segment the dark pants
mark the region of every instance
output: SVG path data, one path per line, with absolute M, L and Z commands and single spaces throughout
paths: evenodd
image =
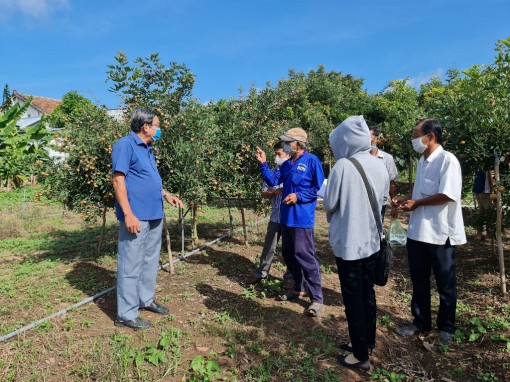
M 255 272 L 253 277 L 262 278 L 266 278 L 268 275 L 272 264 L 278 241 L 280 239 L 281 231 L 281 224 L 270 221 L 268 224 L 266 233 L 265 237 L 264 246 L 260 258 L 260 262 L 259 266 Z M 287 270 L 284 275 L 284 280 L 293 280 L 292 275 L 287 266 Z
M 376 326 L 376 300 L 374 288 L 374 281 L 376 258 L 377 254 L 374 254 L 367 258 L 349 261 L 336 257 L 336 259 L 342 294 L 348 326 L 350 340 L 352 344 L 353 354 L 359 361 L 364 361 L 368 360 L 368 347 L 375 348 Z
M 320 266 L 316 255 L 314 243 L 313 229 L 289 227 L 282 225 L 282 253 L 288 268 L 292 273 L 294 281 L 294 291 L 306 291 L 308 292 L 312 302 L 323 303 L 323 298 L 321 276 Z
M 431 310 L 431 286 L 430 282 L 431 270 L 433 271 L 440 299 L 440 303 L 436 322 L 438 330 L 453 334 L 455 330 L 455 319 L 457 295 L 456 286 L 456 276 L 455 247 L 451 245 L 449 240 L 443 245 L 436 245 L 413 240 L 408 238 L 407 243 L 408 260 L 413 288 L 413 292 L 411 309 L 414 320 L 414 325 L 423 331 L 428 331 L 432 329 Z

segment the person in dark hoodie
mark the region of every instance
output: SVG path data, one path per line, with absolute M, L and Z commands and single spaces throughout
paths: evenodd
M 282 254 L 294 280 L 294 289 L 281 296 L 280 300 L 289 300 L 309 295 L 312 303 L 306 311 L 310 316 L 317 317 L 324 313 L 322 285 L 320 266 L 316 254 L 314 243 L 313 231 L 315 220 L 315 211 L 317 200 L 317 193 L 324 181 L 324 175 L 321 162 L 317 157 L 306 150 L 307 138 L 306 132 L 300 128 L 292 128 L 279 138 L 285 142 L 284 151 L 291 155 L 291 159 L 283 163 L 279 170 L 274 172 L 269 168 L 264 151 L 257 147 L 255 155 L 259 165 L 263 179 L 271 187 L 283 183 L 282 203 L 280 210 L 280 219 L 282 234 Z
M 340 345 L 342 349 L 353 353 L 346 356 L 339 356 L 338 361 L 345 367 L 367 370 L 370 368 L 369 349 L 375 348 L 376 322 L 376 302 L 374 288 L 374 276 L 376 259 L 380 246 L 380 238 L 376 222 L 374 215 L 362 177 L 348 158 L 356 159 L 363 169 L 375 196 L 376 212 L 379 216 L 384 198 L 389 193 L 389 175 L 383 162 L 370 154 L 371 135 L 363 116 L 353 116 L 346 119 L 330 133 L 329 140 L 336 162 L 329 175 L 324 201 L 324 206 L 328 214 L 328 220 L 330 224 L 329 242 L 335 254 L 348 327 L 351 342 Z

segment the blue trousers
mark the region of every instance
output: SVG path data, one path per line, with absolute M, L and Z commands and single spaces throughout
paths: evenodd
M 317 258 L 314 244 L 313 229 L 309 228 L 301 228 L 289 227 L 282 225 L 282 254 L 288 269 L 292 272 L 292 276 L 294 280 L 294 291 L 307 291 L 312 302 L 323 303 L 323 297 L 320 265 Z
M 443 245 L 436 245 L 413 240 L 408 238 L 407 243 L 408 260 L 413 289 L 411 308 L 412 314 L 414 318 L 413 322 L 416 327 L 423 331 L 428 331 L 432 329 L 431 310 L 431 271 L 433 271 L 440 299 L 440 303 L 436 322 L 438 330 L 453 334 L 455 330 L 456 304 L 457 300 L 456 279 L 455 247 L 451 245 L 449 240 Z
M 159 266 L 163 221 L 162 218 L 157 220 L 141 221 L 141 232 L 137 234 L 129 233 L 126 228 L 124 222 L 120 222 L 118 249 L 117 274 L 117 317 L 122 320 L 132 320 L 138 317 L 138 310 L 149 305 L 153 301 L 156 285 L 157 274 Z
M 336 260 L 347 321 L 350 340 L 352 344 L 353 354 L 359 361 L 365 361 L 369 359 L 368 350 L 369 347 L 375 347 L 376 332 L 376 298 L 374 289 L 375 267 L 377 254 L 372 254 L 370 257 L 357 260 L 353 260 L 349 261 L 336 257 Z

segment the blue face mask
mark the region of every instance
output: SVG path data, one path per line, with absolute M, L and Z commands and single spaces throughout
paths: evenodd
M 376 146 L 372 145 L 371 144 L 369 151 L 372 151 L 376 149 Z
M 155 135 L 152 137 L 154 141 L 156 141 L 160 139 L 161 135 L 161 130 L 162 129 L 158 128 L 157 127 Z

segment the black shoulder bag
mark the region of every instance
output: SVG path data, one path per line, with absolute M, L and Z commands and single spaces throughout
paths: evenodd
M 359 162 L 353 158 L 348 158 L 358 171 L 362 177 L 369 199 L 375 221 L 377 226 L 380 239 L 380 249 L 377 256 L 376 262 L 374 283 L 379 286 L 385 286 L 387 283 L 390 270 L 393 259 L 391 246 L 385 237 L 382 227 L 382 220 L 380 216 L 380 212 L 376 210 L 374 191 L 370 185 L 363 169 Z

